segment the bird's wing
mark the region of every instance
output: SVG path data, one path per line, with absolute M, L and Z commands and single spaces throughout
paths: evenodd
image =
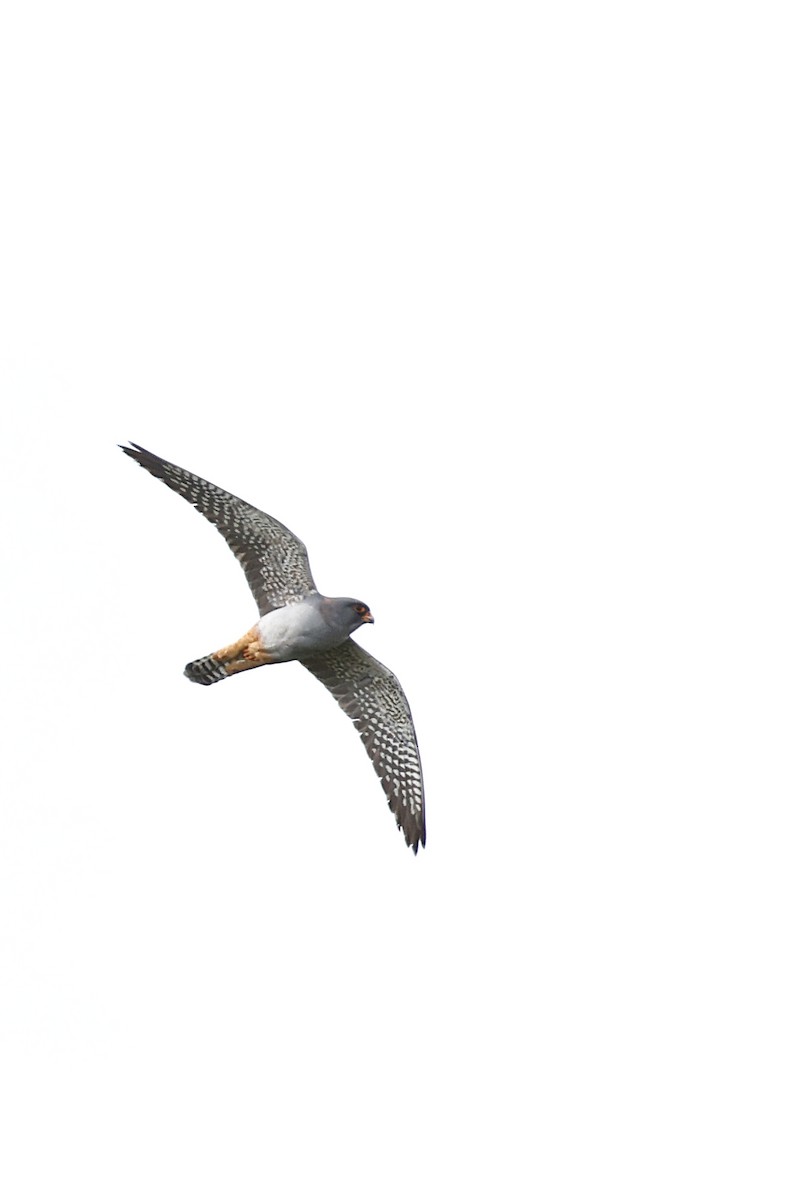
M 218 529 L 241 564 L 261 615 L 316 591 L 304 544 L 279 521 L 204 479 L 133 444 L 119 447 L 157 478 L 184 497 Z
M 353 640 L 349 639 L 340 645 L 320 655 L 299 661 L 326 686 L 356 726 L 388 799 L 389 806 L 405 836 L 407 844 L 416 852 L 420 843 L 425 846 L 424 792 L 420 759 L 410 708 L 399 681 L 390 671 Z

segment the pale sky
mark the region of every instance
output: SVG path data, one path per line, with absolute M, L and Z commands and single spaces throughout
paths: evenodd
M 0 875 L 0 1194 L 12 1200 L 486 1197 L 566 1200 L 798 1196 L 798 967 L 798 288 L 797 47 L 790 4 L 226 4 L 30 4 L 6 12 L 0 37 L 3 187 L 0 191 L 0 477 L 5 558 Z M 305 540 L 320 590 L 365 599 L 377 620 L 357 638 L 402 680 L 415 716 L 427 786 L 428 847 L 415 858 L 403 844 L 355 731 L 325 690 L 295 663 L 251 672 L 209 690 L 189 685 L 183 664 L 240 636 L 257 614 L 242 571 L 213 527 L 115 448 L 130 438 L 270 511 Z

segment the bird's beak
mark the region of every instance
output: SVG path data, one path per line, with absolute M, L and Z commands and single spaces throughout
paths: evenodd
M 362 623 L 370 623 L 374 624 L 374 618 L 369 610 L 362 617 Z

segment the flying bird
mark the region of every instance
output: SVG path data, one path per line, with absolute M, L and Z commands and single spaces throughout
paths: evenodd
M 355 724 L 376 771 L 398 825 L 415 854 L 425 842 L 424 791 L 419 753 L 411 713 L 405 694 L 396 676 L 351 638 L 353 632 L 375 621 L 367 604 L 350 597 L 323 597 L 315 586 L 304 544 L 280 521 L 212 483 L 132 443 L 121 450 L 187 500 L 218 529 L 241 564 L 258 607 L 259 619 L 241 638 L 226 647 L 187 664 L 183 673 L 192 681 L 206 686 L 255 667 L 296 660 L 322 682 Z

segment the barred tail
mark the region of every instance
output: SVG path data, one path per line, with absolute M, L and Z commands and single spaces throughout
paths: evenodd
M 208 655 L 185 665 L 184 675 L 193 682 L 206 686 L 222 680 L 228 677 L 228 673 L 225 667 L 215 655 Z

